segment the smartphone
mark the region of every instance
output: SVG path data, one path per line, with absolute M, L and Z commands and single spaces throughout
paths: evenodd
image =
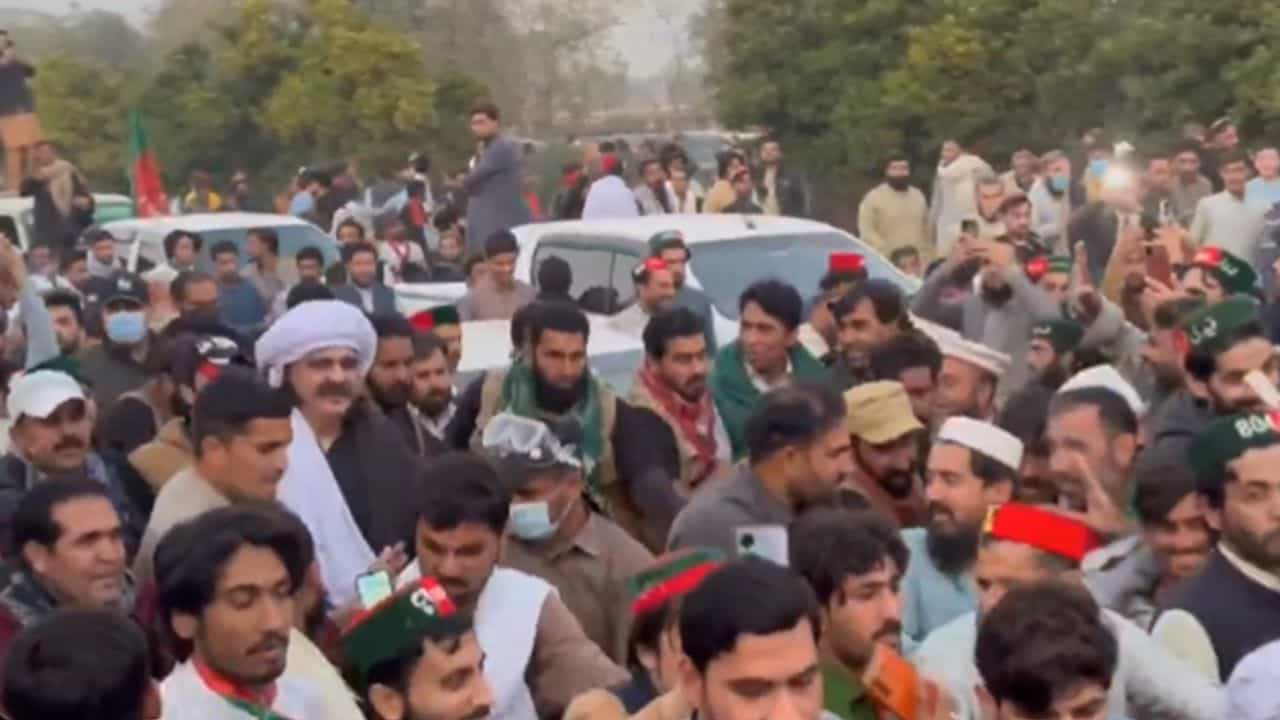
M 973 219 L 966 219 L 961 222 L 960 227 L 961 233 L 970 235 L 977 238 L 979 231 L 977 221 Z
M 1146 275 L 1158 281 L 1168 287 L 1173 287 L 1174 279 L 1172 266 L 1167 249 L 1161 245 L 1151 245 L 1146 247 Z
M 392 595 L 394 591 L 390 575 L 386 570 L 379 570 L 358 575 L 355 582 L 358 600 L 363 608 L 367 609 L 376 605 Z
M 901 720 L 913 720 L 919 716 L 919 704 L 923 700 L 927 707 L 936 707 L 938 698 L 921 697 L 921 679 L 914 667 L 899 654 L 886 646 L 878 645 L 864 675 L 864 684 L 874 703 L 888 710 Z M 929 686 L 925 689 L 937 693 L 937 687 Z
M 752 525 L 735 528 L 735 546 L 739 557 L 755 556 L 786 567 L 789 563 L 789 551 L 787 531 L 785 527 L 780 525 Z

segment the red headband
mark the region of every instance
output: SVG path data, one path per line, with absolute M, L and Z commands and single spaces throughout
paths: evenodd
M 1029 545 L 1040 550 L 1072 560 L 1078 563 L 1091 551 L 1100 545 L 1099 539 L 1092 529 L 1077 521 L 1054 512 L 1033 506 L 1017 503 L 1008 503 L 989 509 L 985 523 L 985 533 L 990 537 Z
M 853 253 L 833 253 L 829 256 L 828 269 L 829 272 L 858 272 L 863 270 L 865 266 L 865 259 L 861 254 Z

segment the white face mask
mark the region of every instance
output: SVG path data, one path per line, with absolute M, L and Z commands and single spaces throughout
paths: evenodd
M 568 504 L 558 518 L 553 521 L 550 514 L 550 505 L 547 500 L 512 504 L 509 519 L 509 528 L 516 538 L 528 541 L 543 541 L 555 535 L 572 506 L 572 502 Z

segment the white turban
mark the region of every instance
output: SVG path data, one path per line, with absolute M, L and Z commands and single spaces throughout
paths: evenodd
M 258 366 L 266 371 L 268 382 L 272 387 L 280 387 L 283 383 L 285 367 L 316 351 L 331 348 L 347 348 L 356 352 L 361 376 L 366 375 L 374 363 L 377 345 L 376 331 L 363 312 L 352 305 L 338 300 L 307 301 L 286 312 L 257 340 L 255 347 L 255 358 Z

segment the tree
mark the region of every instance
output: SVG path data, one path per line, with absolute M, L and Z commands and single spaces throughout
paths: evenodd
M 124 104 L 126 76 L 118 71 L 71 57 L 52 57 L 40 64 L 35 80 L 34 90 L 38 99 L 41 118 L 47 136 L 58 144 L 65 156 L 71 158 L 86 176 L 106 187 L 121 188 L 127 185 L 125 145 L 126 135 Z

